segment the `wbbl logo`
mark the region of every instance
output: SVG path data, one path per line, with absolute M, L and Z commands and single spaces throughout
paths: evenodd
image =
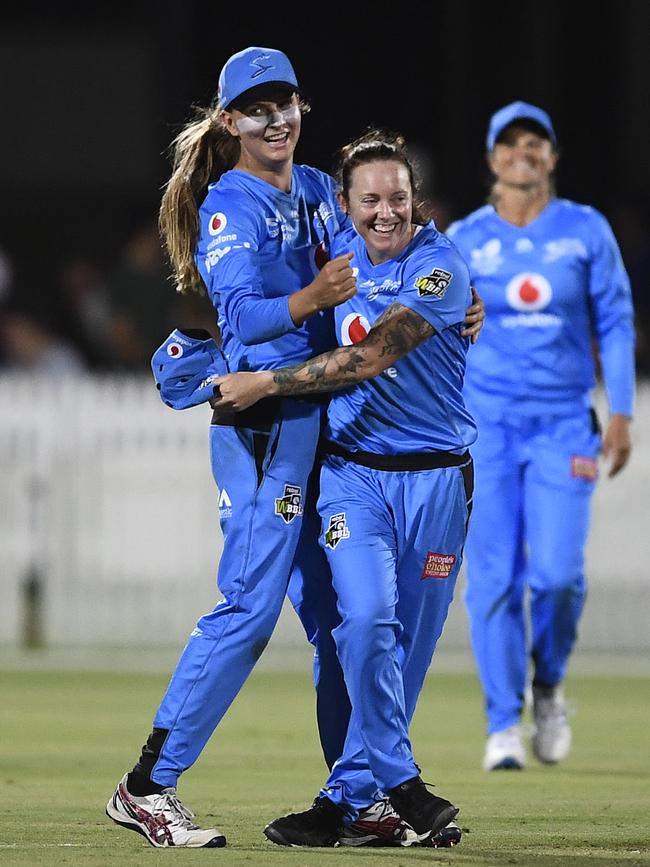
M 285 484 L 284 492 L 284 496 L 275 499 L 275 514 L 279 516 L 288 524 L 297 517 L 303 515 L 302 495 L 300 486 Z
M 350 537 L 350 532 L 346 525 L 346 514 L 343 512 L 330 517 L 329 526 L 324 536 L 326 546 L 335 549 L 338 544 L 342 539 L 346 539 Z
M 439 268 L 434 268 L 430 275 L 418 277 L 414 282 L 420 296 L 434 296 L 438 298 L 443 298 L 453 277 L 452 273 Z

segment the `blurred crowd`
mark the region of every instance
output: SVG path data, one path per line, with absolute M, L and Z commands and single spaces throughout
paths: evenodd
M 204 328 L 216 336 L 213 308 L 206 298 L 181 296 L 175 290 L 159 236 L 156 216 L 136 226 L 115 258 L 108 264 L 97 255 L 81 250 L 62 260 L 47 287 L 27 286 L 19 262 L 13 260 L 9 251 L 0 248 L 0 372 L 13 371 L 59 375 L 86 373 L 139 373 L 148 371 L 152 354 L 174 328 Z
M 88 372 L 103 373 L 148 373 L 151 356 L 173 328 L 203 328 L 218 337 L 212 306 L 204 296 L 185 297 L 175 291 L 158 232 L 156 215 L 152 215 L 135 227 L 118 253 L 108 263 L 98 255 L 81 250 L 62 260 L 53 273 L 51 284 L 46 287 L 26 285 L 20 264 L 0 242 L 0 372 L 16 371 L 64 375 Z M 636 314 L 637 336 L 637 371 L 640 378 L 650 378 L 650 214 L 644 204 L 627 203 L 608 215 L 619 242 L 632 285 Z M 445 202 L 433 208 L 437 224 L 443 231 L 456 215 Z

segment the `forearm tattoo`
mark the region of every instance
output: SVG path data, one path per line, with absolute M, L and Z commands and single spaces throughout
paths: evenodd
M 423 317 L 409 308 L 396 303 L 385 310 L 365 338 L 360 343 L 338 348 L 295 366 L 275 370 L 273 377 L 279 395 L 287 395 L 334 391 L 354 384 L 364 379 L 370 378 L 390 366 L 425 340 L 435 335 L 436 331 Z

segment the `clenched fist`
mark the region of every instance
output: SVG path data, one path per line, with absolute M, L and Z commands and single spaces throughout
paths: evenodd
M 357 290 L 355 273 L 350 263 L 354 253 L 346 253 L 327 262 L 310 284 L 292 295 L 289 300 L 289 310 L 295 324 L 300 325 L 308 318 L 318 312 L 337 306 L 353 297 Z

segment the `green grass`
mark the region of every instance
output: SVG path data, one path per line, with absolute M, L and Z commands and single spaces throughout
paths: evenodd
M 313 690 L 307 673 L 255 672 L 195 766 L 183 776 L 179 792 L 203 824 L 217 824 L 228 836 L 228 849 L 167 852 L 150 848 L 139 835 L 117 828 L 104 814 L 105 804 L 121 774 L 135 762 L 168 676 L 99 672 L 0 671 L 0 865 L 180 865 L 219 862 L 226 865 L 316 867 L 437 864 L 538 867 L 585 867 L 650 864 L 650 742 L 648 737 L 649 679 L 582 675 L 571 678 L 566 689 L 577 710 L 572 718 L 575 747 L 569 760 L 557 767 L 540 766 L 533 758 L 527 771 L 486 773 L 480 770 L 484 738 L 480 694 L 473 674 L 430 674 L 411 730 L 415 753 L 425 779 L 436 783 L 438 792 L 461 805 L 460 824 L 466 829 L 461 846 L 453 850 L 287 849 L 268 843 L 260 831 L 266 822 L 288 811 L 307 807 L 325 777 L 315 731 Z

